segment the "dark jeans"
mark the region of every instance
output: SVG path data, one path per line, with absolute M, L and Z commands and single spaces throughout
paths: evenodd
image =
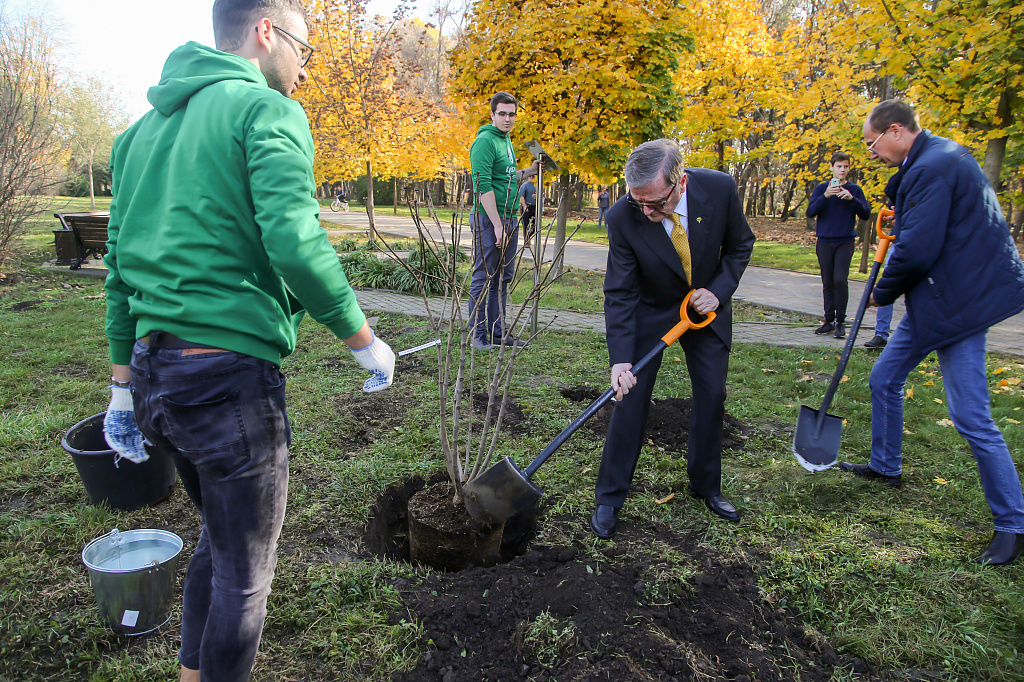
M 532 238 L 534 231 L 536 204 L 527 204 L 526 208 L 522 214 L 522 218 L 524 234 L 526 239 Z
M 827 240 L 818 239 L 816 245 L 816 252 L 820 269 L 823 288 L 824 318 L 825 323 L 845 323 L 849 294 L 848 276 L 854 248 L 854 238 L 849 239 Z
M 600 229 L 603 225 L 607 229 L 604 223 L 604 219 L 605 215 L 609 208 L 606 207 L 599 207 L 598 228 Z
M 518 231 L 517 220 L 514 216 L 504 220 L 504 241 L 500 249 L 496 246 L 493 224 L 486 214 L 470 213 L 470 220 L 474 233 L 474 268 L 469 292 L 470 304 L 470 323 L 474 328 L 474 337 L 487 343 L 505 336 L 504 318 L 507 296 L 507 288 L 515 273 L 515 258 L 518 247 Z
M 203 526 L 184 584 L 180 663 L 187 668 L 200 670 L 202 679 L 231 682 L 248 680 L 261 637 L 276 560 L 276 547 L 286 507 L 290 429 L 285 407 L 285 377 L 272 362 L 232 352 L 213 352 L 182 356 L 181 350 L 151 348 L 140 341 L 135 344 L 131 365 L 136 419 L 141 431 L 155 447 L 173 458 L 185 489 L 201 515 Z

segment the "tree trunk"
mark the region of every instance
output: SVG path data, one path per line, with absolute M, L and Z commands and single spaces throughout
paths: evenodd
M 378 237 L 377 233 L 375 229 L 374 214 L 373 183 L 372 160 L 368 157 L 366 162 L 367 180 L 366 211 L 368 217 L 369 229 L 369 237 L 372 242 L 376 241 Z
M 397 176 L 393 178 L 393 215 L 397 215 L 398 201 L 398 183 Z
M 996 192 L 1000 192 L 1000 175 L 1005 155 L 1007 143 L 1005 132 L 1000 138 L 989 138 L 984 161 L 983 170 L 991 185 Z M 1008 89 L 1004 89 L 1000 96 L 996 114 L 1004 128 L 1012 124 L 1012 118 L 1009 103 L 1010 94 Z
M 559 277 L 562 273 L 563 264 L 561 255 L 566 239 L 566 225 L 572 186 L 571 177 L 568 172 L 563 172 L 560 176 L 557 208 L 556 235 L 554 247 L 557 257 L 553 257 L 551 269 L 552 277 Z
M 781 222 L 785 222 L 788 220 L 790 212 L 790 207 L 795 189 L 796 184 L 796 180 L 786 180 L 784 184 L 783 195 L 783 203 L 781 217 Z
M 814 232 L 816 228 L 816 222 L 815 218 L 811 217 L 806 217 L 806 230 L 810 232 Z M 814 189 L 813 184 L 809 182 L 805 188 L 805 195 L 808 199 L 808 202 L 812 194 Z
M 91 205 L 91 210 L 95 211 L 96 209 L 94 183 L 93 165 L 94 157 L 94 153 L 91 148 L 89 151 L 88 173 L 89 179 L 89 186 Z

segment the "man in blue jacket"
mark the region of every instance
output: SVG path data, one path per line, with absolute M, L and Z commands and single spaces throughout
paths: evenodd
M 887 267 L 872 293 L 871 305 L 888 305 L 903 293 L 907 312 L 876 362 L 870 377 L 872 401 L 872 441 L 870 462 L 866 464 L 840 463 L 841 470 L 894 487 L 901 486 L 904 388 L 907 376 L 932 350 L 938 354 L 951 418 L 959 433 L 967 440 L 978 465 L 983 489 L 995 521 L 991 543 L 976 561 L 983 564 L 1009 564 L 1024 552 L 1024 500 L 1020 478 L 1001 432 L 991 418 L 986 366 L 985 338 L 988 327 L 1024 310 L 1024 266 L 1011 237 L 995 194 L 970 151 L 958 144 L 921 130 L 915 111 L 903 102 L 888 99 L 874 108 L 863 126 L 863 137 L 872 157 L 900 170 L 889 181 L 885 190 L 895 209 L 894 243 Z
M 820 183 L 813 192 L 807 208 L 807 218 L 816 217 L 816 253 L 819 264 L 823 286 L 824 324 L 815 330 L 817 334 L 834 334 L 835 338 L 845 338 L 845 320 L 849 296 L 848 278 L 856 237 L 856 217 L 867 220 L 870 216 L 870 206 L 860 187 L 845 180 L 850 169 L 851 156 L 841 151 L 832 155 L 830 166 L 833 176 L 829 182 Z

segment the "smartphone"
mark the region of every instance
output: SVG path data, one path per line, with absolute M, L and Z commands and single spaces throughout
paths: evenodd
M 837 178 L 833 178 L 832 180 L 831 178 L 829 185 L 832 187 L 838 187 L 840 184 L 840 180 Z

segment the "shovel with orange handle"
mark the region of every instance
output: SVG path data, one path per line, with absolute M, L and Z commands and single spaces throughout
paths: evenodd
M 882 230 L 882 218 L 894 215 L 891 209 L 884 209 L 879 212 L 875 227 L 879 241 L 868 283 L 864 289 L 861 301 L 837 369 L 831 381 L 819 411 L 802 404 L 793 443 L 793 452 L 798 462 L 809 471 L 814 472 L 826 470 L 837 464 L 843 418 L 826 412 L 841 381 L 880 269 L 890 244 L 895 238 Z
M 465 505 L 468 513 L 476 519 L 489 523 L 502 523 L 543 496 L 543 491 L 530 480 L 538 468 L 577 430 L 614 396 L 615 388 L 609 388 L 551 442 L 525 470 L 520 470 L 510 458 L 506 457 L 466 483 L 463 487 Z M 629 370 L 635 374 L 642 370 L 648 363 L 689 329 L 701 329 L 715 320 L 715 312 L 710 312 L 699 322 L 693 322 L 689 318 L 687 307 L 694 290 L 690 290 L 680 306 L 680 322 L 664 335 L 655 347 Z

